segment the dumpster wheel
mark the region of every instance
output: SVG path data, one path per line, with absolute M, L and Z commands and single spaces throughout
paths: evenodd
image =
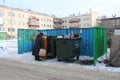
M 58 59 L 59 62 L 63 60 L 59 58 Z

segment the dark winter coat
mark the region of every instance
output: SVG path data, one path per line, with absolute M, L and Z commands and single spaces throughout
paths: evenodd
M 39 52 L 40 48 L 43 48 L 43 39 L 41 34 L 38 34 L 35 42 L 33 46 L 32 55 L 37 56 L 39 55 Z

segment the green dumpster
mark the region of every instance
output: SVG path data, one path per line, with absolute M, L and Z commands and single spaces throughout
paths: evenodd
M 56 41 L 56 36 L 52 36 L 51 40 L 50 38 L 51 48 L 51 54 L 54 59 L 56 56 L 56 44 L 55 39 Z
M 56 55 L 58 59 L 58 61 L 65 60 L 73 60 L 74 57 L 76 57 L 76 59 L 79 59 L 80 49 L 80 42 L 81 38 L 57 38 L 56 41 Z

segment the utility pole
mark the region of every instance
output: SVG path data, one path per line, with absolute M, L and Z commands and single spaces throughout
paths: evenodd
M 92 11 L 90 7 L 89 11 L 90 9 L 90 27 L 92 27 Z
M 10 18 L 11 30 L 10 28 L 11 34 L 11 38 L 12 36 L 12 18 L 13 14 L 12 11 L 12 7 L 10 10 Z
M 3 0 L 3 5 L 5 5 L 5 0 Z

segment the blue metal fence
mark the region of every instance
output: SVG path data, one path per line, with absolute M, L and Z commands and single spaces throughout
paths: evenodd
M 90 56 L 93 57 L 93 28 L 79 28 L 75 29 L 65 29 L 53 30 L 55 29 L 49 30 L 39 30 L 41 33 L 42 31 L 45 36 L 55 36 L 66 35 L 70 36 L 72 33 L 75 34 L 79 34 L 81 37 L 82 38 L 80 44 L 80 55 L 86 56 Z M 33 39 L 34 33 L 35 35 L 35 30 L 32 30 L 28 29 L 30 30 L 20 29 L 18 31 L 18 53 L 21 54 L 25 52 L 29 52 L 32 51 Z

